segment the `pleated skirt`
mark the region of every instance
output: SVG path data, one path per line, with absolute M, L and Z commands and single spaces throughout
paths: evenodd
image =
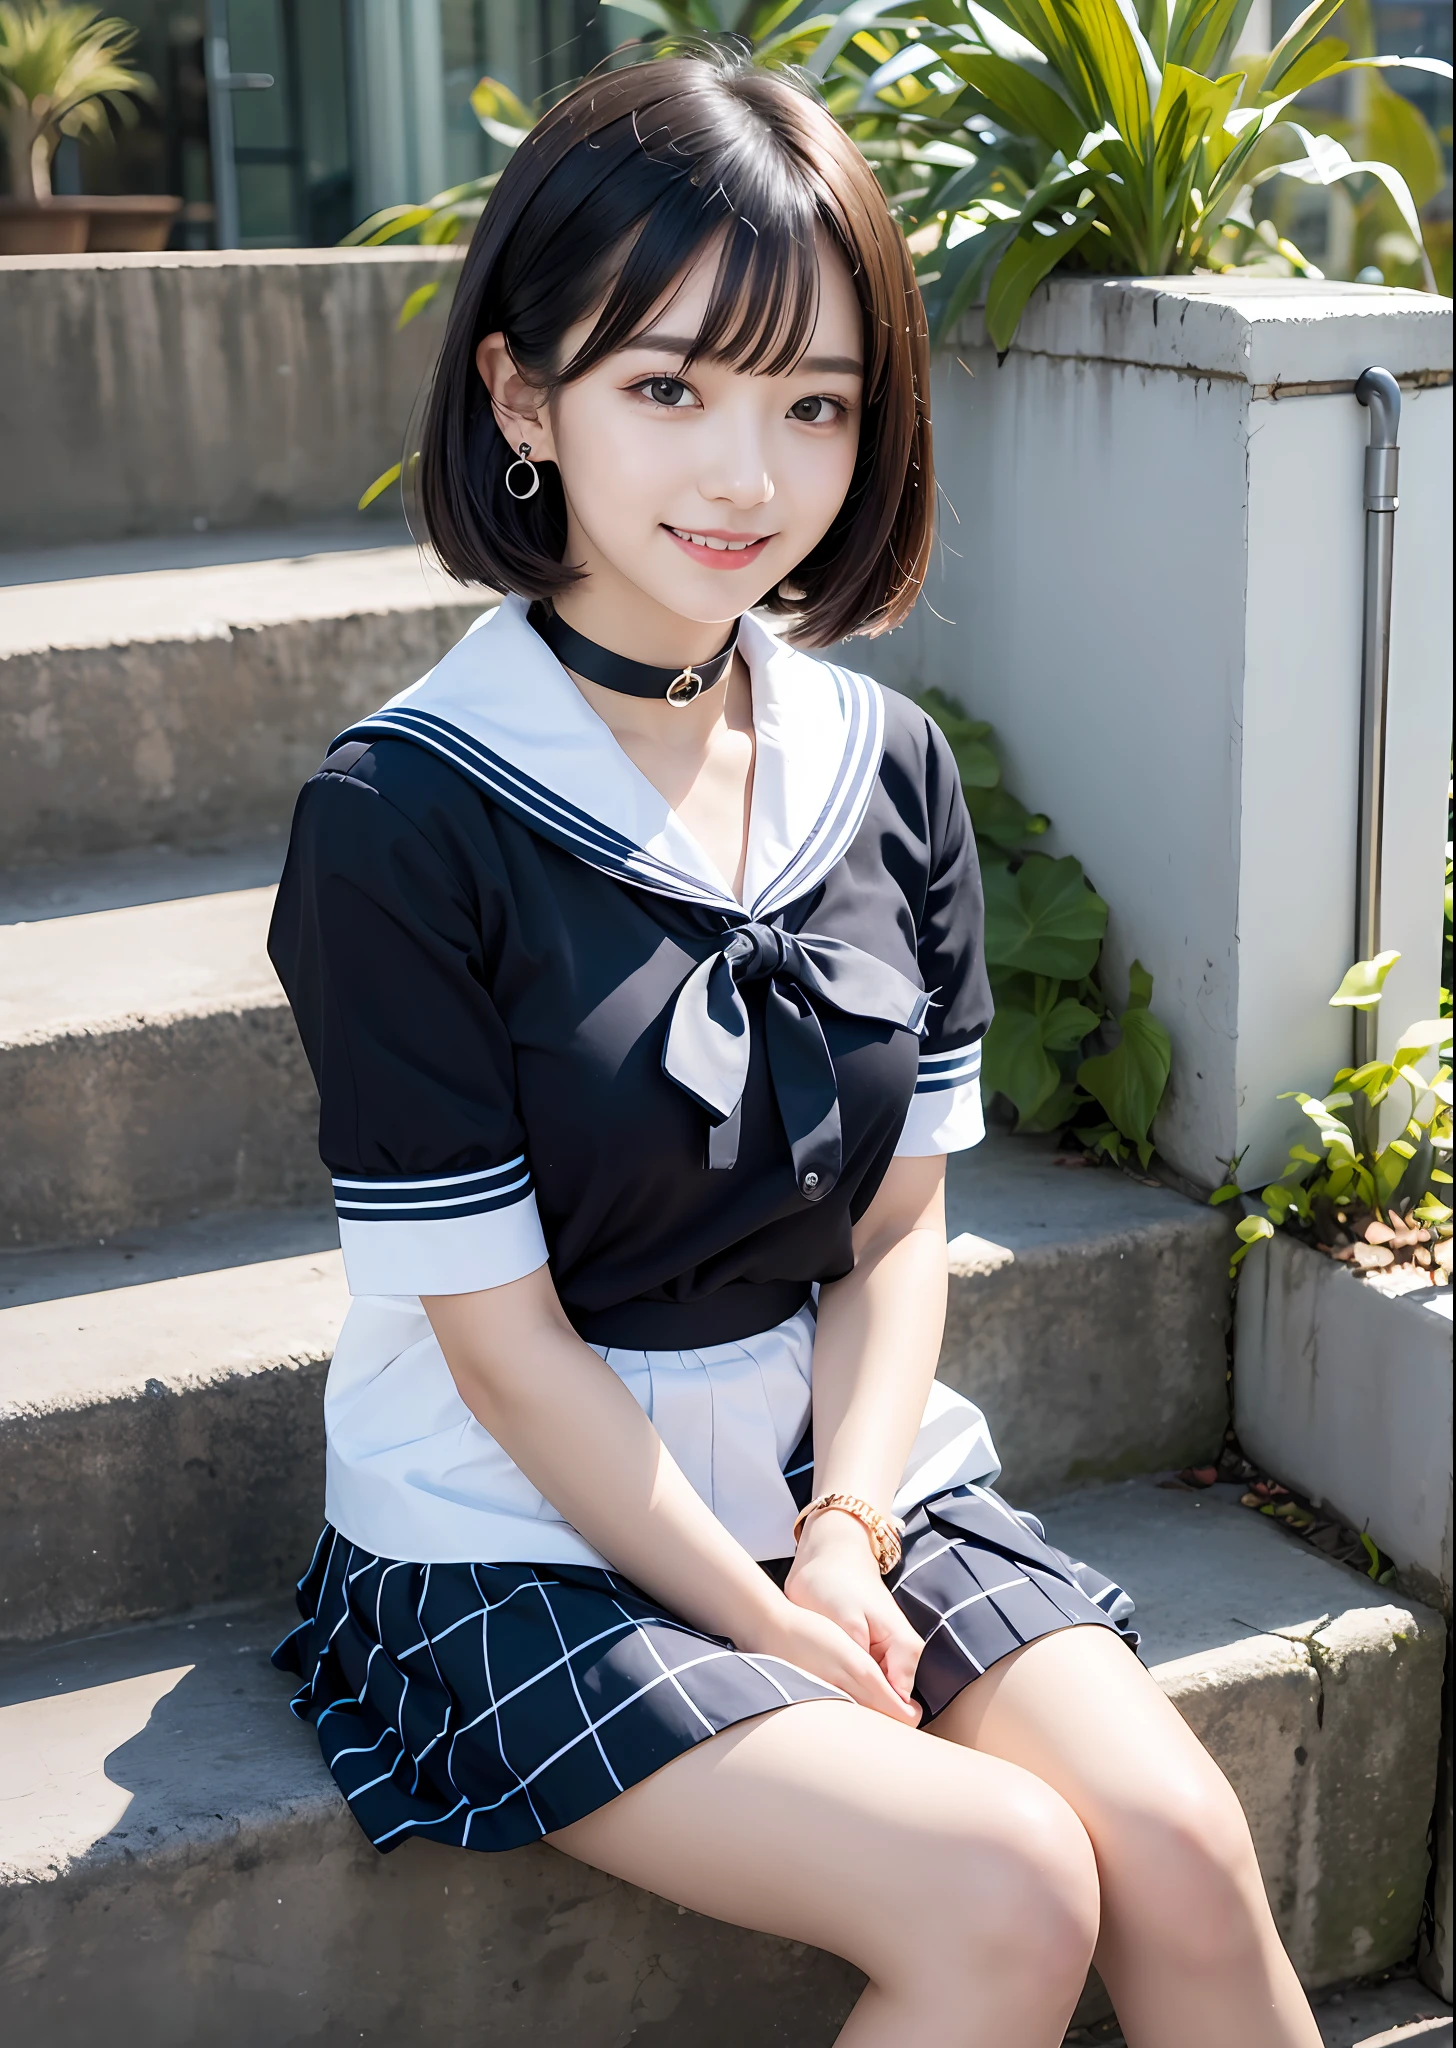
M 421 1565 L 369 1555 L 327 1526 L 297 1591 L 302 1623 L 272 1654 L 275 1665 L 301 1679 L 291 1710 L 314 1725 L 325 1760 L 361 1828 L 386 1853 L 413 1835 L 487 1852 L 515 1848 L 579 1820 L 697 1744 L 742 1720 L 803 1701 L 844 1698 L 836 1689 L 781 1659 L 750 1653 L 693 1629 L 615 1572 L 597 1568 L 503 1563 Z M 1110 1578 L 1052 1546 L 1035 1517 L 1016 1512 L 988 1485 L 958 1486 L 925 1502 L 908 1517 L 903 1557 L 886 1584 L 924 1643 L 914 1690 L 928 1721 L 1002 1657 L 1043 1635 L 1077 1624 L 1113 1628 L 1136 1650 L 1132 1598 Z

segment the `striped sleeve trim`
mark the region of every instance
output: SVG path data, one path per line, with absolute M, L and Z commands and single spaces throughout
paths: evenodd
M 980 1142 L 985 1131 L 980 1082 L 981 1050 L 980 1041 L 955 1051 L 922 1055 L 914 1092 L 896 1150 L 897 1157 L 924 1157 L 966 1149 Z
M 347 1278 L 352 1294 L 409 1296 L 473 1292 L 508 1283 L 538 1269 L 548 1257 L 529 1171 L 522 1155 L 502 1165 L 465 1174 L 401 1179 L 334 1177 L 334 1193 Z
M 958 1088 L 970 1082 L 979 1082 L 982 1056 L 981 1040 L 956 1050 L 921 1055 L 914 1094 L 920 1096 Z
M 341 1217 L 363 1222 L 422 1221 L 488 1213 L 524 1199 L 532 1184 L 523 1154 L 501 1166 L 461 1175 L 393 1180 L 333 1177 L 335 1205 Z

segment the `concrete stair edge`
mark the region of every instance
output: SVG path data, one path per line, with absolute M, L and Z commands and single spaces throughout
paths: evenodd
M 608 2048 L 632 2025 L 669 2048 L 738 2048 L 744 2038 L 818 2048 L 852 2001 L 857 1980 L 835 1959 L 702 1921 L 537 1848 L 496 1859 L 414 1842 L 381 1859 L 362 1840 L 325 1775 L 312 1732 L 286 1714 L 287 1682 L 263 1661 L 290 1615 L 276 1604 L 241 1616 L 181 1621 L 0 1659 L 0 1727 L 32 1717 L 15 1753 L 32 1766 L 41 1743 L 59 1832 L 72 1798 L 81 1823 L 70 1853 L 35 1854 L 0 1887 L 0 1967 L 19 2048 L 78 2048 L 105 2010 L 109 2040 L 177 2048 L 205 2035 L 211 2048 L 394 2038 L 481 2038 Z M 1096 1489 L 1045 1508 L 1053 1538 L 1131 1579 L 1145 1600 L 1154 1654 L 1205 1639 L 1155 1667 L 1158 1680 L 1230 1773 L 1249 1811 L 1272 1900 L 1307 1985 L 1330 1984 L 1395 1963 L 1411 1946 L 1424 1883 L 1444 1635 L 1439 1616 L 1367 1584 L 1221 1499 L 1164 1493 L 1138 1483 Z M 1266 1609 L 1230 1629 L 1230 1607 Z M 1095 1988 L 1079 2017 L 1099 2012 Z
M 429 670 L 494 599 L 488 591 L 467 591 L 424 564 L 414 547 L 385 547 L 298 558 L 0 588 L 0 863 L 73 859 L 148 842 L 213 843 L 220 834 L 286 825 L 297 790 L 335 733 Z
M 86 1249 L 0 1255 L 0 1642 L 36 1641 L 286 1587 L 322 1518 L 322 1393 L 325 1369 L 348 1299 L 331 1211 L 313 1208 L 216 1215 L 161 1229 L 121 1231 Z M 1062 1254 L 1056 1249 L 1055 1198 L 1068 1184 L 1043 1153 L 1028 1159 L 1017 1140 L 993 1137 L 982 1152 L 952 1162 L 951 1219 L 996 1217 L 1009 1255 L 991 1272 L 955 1276 L 940 1375 L 986 1408 L 1004 1463 L 1002 1486 L 1024 1501 L 1087 1479 L 1165 1467 L 1216 1452 L 1224 1424 L 1223 1226 L 1213 1213 L 1106 1176 L 1100 1204 L 1078 1185 Z M 1018 1228 L 1013 1193 L 1022 1213 L 1043 1203 L 1052 1221 Z M 1093 1218 L 1107 1209 L 1105 1254 Z

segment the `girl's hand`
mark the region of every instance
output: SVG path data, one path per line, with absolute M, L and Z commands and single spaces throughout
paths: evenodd
M 734 1639 L 739 1650 L 777 1656 L 841 1689 L 859 1704 L 911 1727 L 919 1724 L 920 1707 L 906 1700 L 888 1681 L 879 1661 L 835 1620 L 775 1593 L 771 1605 Z
M 918 1722 L 920 1710 L 910 1697 L 923 1643 L 886 1588 L 865 1530 L 851 1515 L 826 1510 L 807 1525 L 784 1589 L 790 1601 L 834 1622 L 877 1665 L 887 1685 Z

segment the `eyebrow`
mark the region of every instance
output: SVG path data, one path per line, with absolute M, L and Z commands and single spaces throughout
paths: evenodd
M 649 351 L 670 354 L 681 359 L 689 358 L 697 347 L 697 338 L 651 333 L 634 336 L 623 345 L 623 351 Z M 863 366 L 857 358 L 827 355 L 801 357 L 793 366 L 793 372 L 835 373 L 863 376 Z

